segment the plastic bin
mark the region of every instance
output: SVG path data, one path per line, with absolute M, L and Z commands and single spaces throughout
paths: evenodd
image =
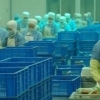
M 62 46 L 60 45 L 66 46 L 67 45 L 68 46 L 68 50 L 72 50 L 76 48 L 76 44 L 77 44 L 75 40 L 67 40 L 65 41 L 57 41 L 55 42 L 55 46 Z
M 80 86 L 80 77 L 78 76 L 54 76 L 53 79 L 53 96 L 59 96 L 57 97 L 62 96 L 70 96 L 72 92 L 79 88 Z
M 15 97 L 11 98 L 4 98 L 6 97 L 2 98 L 1 97 L 0 95 L 0 100 L 38 100 L 36 99 L 41 100 L 52 100 L 52 77 L 47 78 L 49 79 L 44 80 L 37 84 L 28 89 L 23 93 L 19 95 L 20 96 L 13 98 Z
M 30 88 L 31 89 L 26 90 L 26 92 L 20 95 L 17 99 L 18 100 L 46 100 L 46 99 L 51 97 L 52 95 L 52 77 L 51 77 L 47 79 L 43 81 L 42 81 L 39 83 Z
M 80 76 L 81 74 L 82 68 L 58 68 L 60 69 L 56 69 L 56 73 L 57 75 L 61 75 L 74 76 Z
M 62 46 L 64 45 L 60 46 L 55 46 L 55 50 L 54 57 L 66 57 L 68 54 L 68 46 L 66 45 Z
M 99 32 L 89 31 L 91 32 L 87 31 L 81 31 L 81 32 L 77 34 L 77 40 L 80 41 L 84 41 L 82 40 L 89 41 L 87 40 L 91 41 L 89 40 L 98 41 L 98 36 L 99 38 L 98 33 Z
M 54 51 L 54 43 L 56 42 L 52 41 L 31 41 L 27 43 L 26 42 L 25 46 L 34 46 L 32 47 L 37 46 L 37 54 L 42 56 L 47 55 L 53 55 Z
M 83 64 L 88 67 L 90 64 L 89 65 L 91 57 L 89 56 L 86 57 L 82 56 L 74 56 L 70 58 L 72 66 L 73 65 L 78 65 Z
M 83 49 L 88 48 L 92 48 L 93 50 L 94 45 L 98 42 L 96 41 L 79 41 L 78 44 L 77 48 L 78 46 L 80 50 Z
M 2 49 L 0 49 L 0 60 L 11 57 L 36 57 L 37 55 L 37 47 L 26 47 L 22 46 L 24 47 L 9 47 Z
M 0 82 L 1 80 L 0 84 L 2 89 L 1 90 L 2 97 L 13 97 L 17 96 L 22 93 L 27 89 L 32 86 L 44 80 L 45 79 L 46 79 L 52 75 L 51 70 L 52 72 L 52 59 L 50 58 L 45 58 L 45 60 L 42 60 L 33 64 L 26 66 L 25 64 L 25 68 L 23 68 L 18 65 L 18 67 L 17 69 L 17 66 L 15 68 L 14 65 L 16 63 L 12 63 L 9 62 L 10 65 L 5 67 L 4 66 L 0 66 L 0 71 L 4 71 L 1 73 L 0 74 Z M 3 64 L 7 62 L 5 62 L 3 63 L 2 61 L 0 64 Z M 13 68 L 11 67 L 9 66 L 13 66 Z M 21 69 L 19 70 L 15 70 L 18 69 Z M 10 64 L 14 64 L 12 65 Z M 22 66 L 24 67 L 24 65 Z M 5 92 L 2 92 L 3 91 Z
M 79 32 L 75 31 L 62 31 L 64 32 L 59 32 L 58 35 L 58 40 L 62 41 L 69 40 L 76 40 L 77 38 L 77 33 Z

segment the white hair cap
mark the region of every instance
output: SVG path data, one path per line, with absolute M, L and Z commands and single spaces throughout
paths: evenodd
M 88 13 L 86 13 L 85 12 L 84 17 L 88 17 Z
M 60 18 L 61 16 L 61 14 L 56 14 L 56 18 Z
M 60 22 L 66 22 L 66 17 L 65 16 L 61 16 L 60 18 Z
M 35 19 L 29 19 L 28 25 L 29 24 L 34 24 L 36 27 L 37 23 L 37 20 Z
M 23 12 L 22 15 L 23 13 L 23 17 L 29 17 L 30 13 L 28 12 Z
M 17 31 L 17 22 L 13 20 L 9 21 L 7 24 L 7 28 L 9 28 L 13 30 L 14 30 L 15 34 Z
M 68 18 L 72 17 L 71 16 L 71 14 L 69 13 L 65 13 L 65 17 Z
M 35 18 L 37 21 L 41 21 L 42 19 L 42 17 L 40 16 L 35 16 Z
M 48 18 L 49 16 L 50 18 L 55 19 L 55 14 L 53 12 L 49 12 L 48 14 Z

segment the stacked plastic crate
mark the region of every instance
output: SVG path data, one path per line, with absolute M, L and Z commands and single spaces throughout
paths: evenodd
M 32 45 L 28 46 L 16 47 L 8 47 L 0 50 L 0 58 L 5 60 L 1 60 L 0 63 L 0 99 L 7 100 L 52 100 L 52 58 L 48 57 L 47 58 L 43 57 L 36 57 L 39 52 L 40 51 L 36 52 L 38 51 L 36 50 L 41 50 L 36 47 Z M 17 57 L 15 58 L 7 58 L 9 57 Z M 51 53 L 50 49 L 47 50 L 50 52 Z M 47 49 L 47 47 L 45 48 Z M 33 58 L 34 57 L 36 58 Z M 5 59 L 6 58 L 8 59 Z
M 6 58 L 13 57 L 33 57 L 37 56 L 37 47 L 30 47 L 32 46 L 28 47 L 23 46 L 19 47 L 8 47 L 1 49 L 0 50 L 0 60 L 2 60 Z
M 52 71 L 51 73 L 52 65 L 52 59 L 50 58 L 32 58 L 34 57 L 28 58 L 23 58 L 17 57 L 19 58 L 9 58 L 1 61 L 0 64 L 0 99 L 8 100 L 6 99 L 13 100 L 44 100 L 52 96 Z
M 53 78 L 53 96 L 65 96 L 69 97 L 73 91 L 74 91 L 81 86 L 81 78 L 80 77 L 81 71 L 84 66 L 82 65 L 59 65 L 61 66 L 57 66 L 56 74 Z
M 98 36 L 99 38 L 98 33 L 99 32 L 93 31 L 80 31 L 80 32 L 77 36 L 77 44 L 78 50 L 77 48 L 78 51 L 77 52 L 79 56 L 91 56 L 91 52 L 92 52 L 94 46 L 98 40 Z
M 77 33 L 79 32 L 75 31 L 73 31 L 69 32 L 71 31 L 67 32 L 69 31 L 66 31 L 58 33 L 58 40 L 61 44 L 66 45 L 68 45 L 68 51 L 69 57 L 72 56 L 76 56 L 77 44 L 76 46 L 77 37 Z

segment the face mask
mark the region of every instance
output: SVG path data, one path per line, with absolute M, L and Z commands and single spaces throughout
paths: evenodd
M 28 28 L 29 32 L 32 32 L 36 29 L 33 28 Z
M 16 33 L 12 30 L 8 30 L 9 34 L 9 37 L 13 37 L 15 34 Z
M 25 23 L 28 23 L 28 19 L 23 19 L 24 24 Z

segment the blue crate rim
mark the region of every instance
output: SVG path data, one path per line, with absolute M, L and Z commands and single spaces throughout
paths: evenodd
M 47 58 L 47 57 L 44 57 L 48 59 L 42 60 L 40 61 L 30 65 L 26 65 L 25 68 L 22 69 L 12 74 L 16 74 L 29 68 L 30 67 L 32 67 L 34 65 L 39 64 L 45 61 L 52 60 L 52 57 Z M 26 57 L 29 58 L 45 58 L 43 57 Z M 11 57 L 14 58 L 25 58 L 23 57 Z M 6 58 L 8 59 L 1 60 L 3 61 L 11 58 Z M 8 61 L 7 63 L 9 63 Z M 8 74 L 8 73 L 7 72 L 7 74 Z

